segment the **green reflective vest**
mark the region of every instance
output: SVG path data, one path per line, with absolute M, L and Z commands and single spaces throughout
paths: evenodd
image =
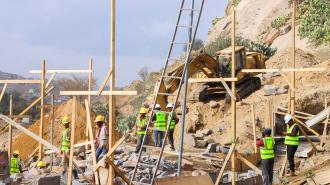
M 140 120 L 140 119 L 138 116 L 137 123 L 137 129 L 136 134 L 141 135 L 145 135 L 146 133 L 147 117 L 143 118 L 145 119 Z
M 63 130 L 62 133 L 62 140 L 61 151 L 66 152 L 68 152 L 70 149 L 70 139 L 68 137 L 69 128 L 67 128 Z
M 176 126 L 175 121 L 176 120 L 172 119 L 170 122 L 170 127 L 169 128 L 170 130 L 174 130 L 175 128 L 175 124 Z M 171 114 L 169 114 L 168 118 L 168 122 L 171 117 Z M 174 119 L 175 114 L 174 113 L 173 117 Z
M 166 113 L 162 112 L 156 112 L 156 119 L 155 126 L 155 130 L 162 131 L 166 131 Z
M 299 132 L 298 130 L 297 136 L 286 136 L 285 139 L 285 144 L 288 145 L 299 145 Z M 287 129 L 287 133 L 290 134 L 291 134 L 293 129 L 296 125 L 297 124 L 293 124 L 290 128 Z
M 19 160 L 17 158 L 13 157 L 11 159 L 10 174 L 11 175 L 18 174 L 20 172 L 19 165 Z
M 275 141 L 274 141 L 272 137 L 266 137 L 264 138 L 263 139 L 264 145 L 265 146 L 260 148 L 261 159 L 270 159 L 275 157 L 274 148 Z

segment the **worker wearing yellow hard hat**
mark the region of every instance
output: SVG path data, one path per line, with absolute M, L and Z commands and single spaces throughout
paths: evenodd
M 14 177 L 18 174 L 22 172 L 22 169 L 20 160 L 19 156 L 20 154 L 18 150 L 15 150 L 13 153 L 13 155 L 10 162 L 10 174 L 13 178 Z
M 138 153 L 140 149 L 146 133 L 147 123 L 148 120 L 146 114 L 147 116 L 148 110 L 144 107 L 142 107 L 139 112 L 139 115 L 137 116 L 136 123 L 136 128 L 137 140 L 137 144 L 135 152 Z
M 98 128 L 96 136 L 96 148 L 97 146 L 96 153 L 96 159 L 98 160 L 102 158 L 107 153 L 108 149 L 108 135 L 109 135 L 107 127 L 105 123 L 105 117 L 102 115 L 98 115 L 95 120 L 94 122 L 95 122 Z

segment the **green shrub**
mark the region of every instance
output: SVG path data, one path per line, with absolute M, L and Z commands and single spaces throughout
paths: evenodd
M 298 35 L 302 38 L 308 38 L 310 42 L 316 46 L 323 45 L 321 44 L 329 45 L 330 43 L 330 1 L 328 0 L 306 0 L 305 4 L 308 8 L 304 7 L 307 11 L 302 15 L 301 16 L 301 24 L 298 31 Z
M 285 25 L 286 23 L 290 18 L 290 14 L 288 15 L 286 15 L 280 16 L 274 19 L 271 23 L 271 27 L 277 29 L 278 29 Z
M 134 115 L 130 115 L 122 118 L 118 118 L 116 122 L 117 122 L 116 129 L 119 133 L 123 134 L 125 131 L 130 130 L 135 126 L 136 116 Z
M 217 17 L 213 19 L 212 22 L 212 27 L 216 25 L 222 18 L 219 18 Z

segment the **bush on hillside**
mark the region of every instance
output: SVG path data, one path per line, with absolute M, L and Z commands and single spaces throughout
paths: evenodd
M 135 126 L 136 116 L 134 115 L 129 115 L 129 116 L 119 119 L 117 119 L 117 124 L 116 129 L 119 133 L 123 134 L 125 131 L 130 130 Z
M 248 51 L 260 52 L 261 53 L 265 56 L 266 59 L 268 59 L 276 53 L 277 49 L 275 48 L 268 47 L 267 45 L 263 44 L 257 43 L 248 39 L 243 38 L 241 37 L 237 37 L 236 40 L 236 45 L 238 46 L 242 46 L 246 47 Z M 215 41 L 207 45 L 204 49 L 205 53 L 210 55 L 213 56 L 214 56 L 216 52 L 231 46 L 231 38 L 228 36 L 221 36 L 223 37 L 218 37 Z
M 274 19 L 271 23 L 271 27 L 275 29 L 278 29 L 285 25 L 290 18 L 290 14 L 286 15 L 280 16 Z

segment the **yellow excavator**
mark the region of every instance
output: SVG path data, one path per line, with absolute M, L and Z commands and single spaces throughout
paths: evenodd
M 245 97 L 261 87 L 261 82 L 259 77 L 254 77 L 259 73 L 243 73 L 241 69 L 265 69 L 265 58 L 263 54 L 256 52 L 247 52 L 244 46 L 236 46 L 236 72 L 238 81 L 237 82 L 237 97 L 240 99 Z M 189 67 L 189 78 L 208 78 L 231 77 L 231 62 L 232 48 L 231 47 L 218 51 L 214 57 L 206 54 L 200 54 L 190 60 Z M 227 94 L 227 93 L 221 82 L 208 82 L 202 84 L 192 91 L 192 100 L 199 101 L 204 101 L 209 98 L 222 96 Z M 172 93 L 177 90 L 180 80 L 176 79 L 169 79 L 169 80 L 157 85 L 160 85 L 160 92 Z M 184 64 L 182 63 L 166 74 L 169 76 L 182 76 Z M 163 108 L 168 101 L 166 96 L 159 96 L 157 101 Z

